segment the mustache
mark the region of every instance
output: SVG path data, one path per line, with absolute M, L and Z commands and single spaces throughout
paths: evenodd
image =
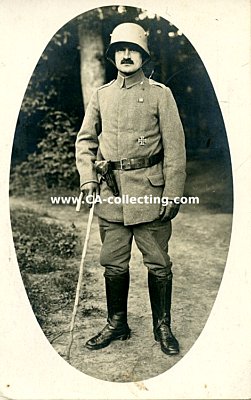
M 132 58 L 124 58 L 123 60 L 122 58 L 121 64 L 134 64 L 134 62 L 130 59 Z

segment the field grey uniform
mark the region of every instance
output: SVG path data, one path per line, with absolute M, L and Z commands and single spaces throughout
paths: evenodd
M 127 301 L 129 282 L 129 267 L 132 239 L 134 237 L 149 273 L 149 289 L 153 315 L 155 338 L 159 340 L 156 333 L 163 321 L 170 327 L 171 281 L 172 283 L 171 263 L 168 253 L 168 241 L 171 235 L 171 221 L 162 222 L 160 218 L 161 203 L 152 201 L 164 197 L 171 199 L 182 196 L 185 179 L 185 152 L 184 135 L 176 104 L 169 88 L 145 77 L 141 68 L 133 74 L 125 77 L 119 71 L 117 79 L 95 90 L 87 108 L 84 120 L 76 141 L 76 156 L 81 188 L 88 182 L 99 182 L 94 163 L 99 160 L 121 161 L 121 169 L 113 170 L 119 190 L 119 198 L 137 198 L 134 203 L 122 204 L 118 201 L 112 204 L 107 199 L 115 198 L 104 180 L 100 186 L 101 202 L 95 206 L 99 220 L 102 245 L 100 260 L 105 269 L 108 315 L 108 325 L 118 330 L 118 335 L 111 340 L 129 337 L 129 330 L 126 319 Z M 160 161 L 154 165 L 137 169 L 130 168 L 131 160 L 133 165 L 138 158 L 148 159 L 162 152 L 163 154 Z M 100 348 L 98 341 L 102 339 L 102 331 L 89 348 Z M 168 303 L 160 311 L 163 295 Z M 161 349 L 168 354 L 173 352 Z

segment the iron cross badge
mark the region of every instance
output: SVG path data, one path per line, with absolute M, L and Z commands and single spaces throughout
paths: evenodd
M 140 136 L 142 137 L 138 138 L 138 142 L 140 146 L 144 146 L 145 145 L 147 140 L 146 139 L 144 136 Z

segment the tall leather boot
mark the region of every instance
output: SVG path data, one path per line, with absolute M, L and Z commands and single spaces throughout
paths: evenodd
M 127 323 L 127 302 L 129 286 L 129 272 L 112 277 L 105 277 L 106 294 L 108 315 L 107 324 L 102 331 L 92 338 L 86 342 L 86 347 L 91 350 L 97 350 L 105 347 L 109 345 L 112 341 L 117 340 L 125 340 L 130 338 L 130 331 L 129 327 Z
M 153 328 L 154 336 L 156 341 L 160 342 L 161 349 L 165 354 L 170 355 L 175 355 L 179 353 L 179 344 L 177 340 L 172 333 L 171 328 L 171 307 L 172 285 L 172 272 L 166 278 L 161 278 L 149 272 L 148 277 L 148 283 L 151 307 L 152 311 L 153 324 Z

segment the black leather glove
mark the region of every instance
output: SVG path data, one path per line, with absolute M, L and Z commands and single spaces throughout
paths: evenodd
M 162 222 L 166 222 L 171 220 L 174 218 L 175 218 L 179 211 L 180 205 L 175 203 L 171 200 L 169 200 L 168 204 L 165 206 L 162 205 L 161 207 L 160 214 L 160 218 Z

